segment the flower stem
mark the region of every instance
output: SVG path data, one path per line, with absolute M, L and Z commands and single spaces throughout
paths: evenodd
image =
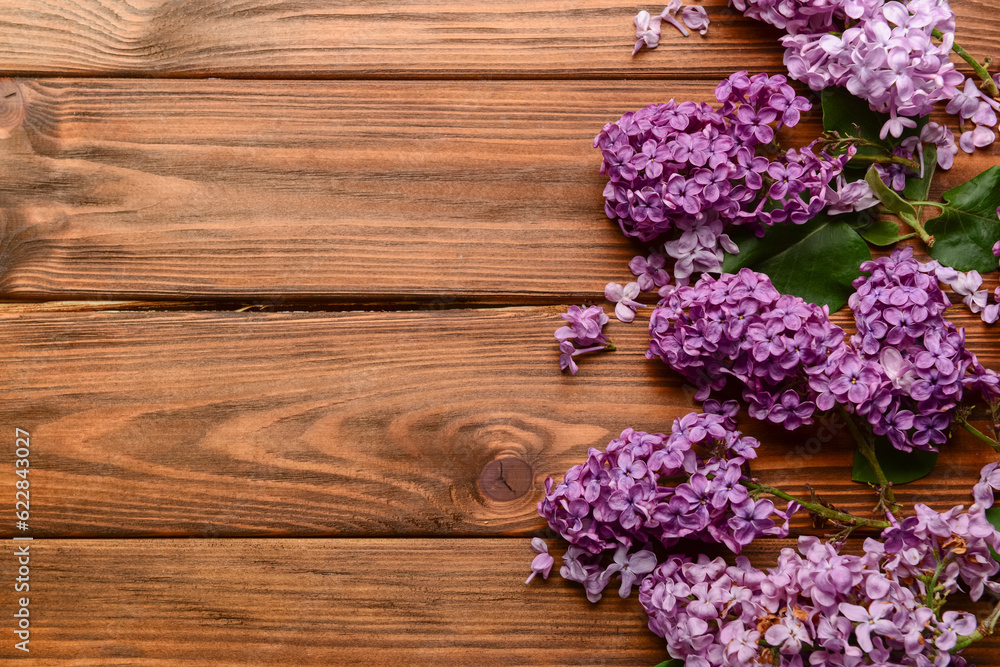
M 992 634 L 1000 618 L 1000 602 L 993 609 L 987 618 L 982 621 L 974 632 L 966 636 L 959 636 L 955 645 L 950 651 L 952 654 L 966 648 L 973 643 L 980 640 Z
M 983 87 L 988 94 L 995 99 L 1000 99 L 1000 91 L 986 68 L 981 64 L 970 54 L 955 41 L 951 49 L 969 64 L 982 81 Z M 943 39 L 943 35 L 939 30 L 934 29 L 931 34 L 938 39 Z
M 915 206 L 932 206 L 944 210 L 946 205 L 942 202 L 919 201 L 913 200 L 908 202 Z
M 851 162 L 856 162 L 868 164 L 895 164 L 904 166 L 916 172 L 920 172 L 920 165 L 917 161 L 893 154 L 882 156 L 856 155 L 851 158 Z
M 796 502 L 814 514 L 841 524 L 881 529 L 887 528 L 891 525 L 886 521 L 861 518 L 848 513 L 836 510 L 817 503 L 803 500 L 774 487 L 762 484 L 756 481 L 743 479 L 741 483 L 749 490 L 774 496 L 790 502 Z
M 929 247 L 933 247 L 935 241 L 935 237 L 929 234 L 924 227 L 923 223 L 919 219 L 906 214 L 899 214 L 888 211 L 884 211 L 894 215 L 904 222 L 907 226 L 914 230 L 917 236 Z M 935 205 L 940 207 L 940 205 L 929 202 L 908 202 L 915 205 Z
M 888 480 L 877 459 L 872 441 L 868 434 L 862 432 L 852 418 L 850 414 L 842 410 L 842 415 L 856 442 L 858 451 L 864 456 L 872 470 L 879 486 L 879 501 L 876 507 L 876 512 L 885 509 L 893 514 L 897 513 L 898 507 L 892 489 L 892 483 Z
M 959 419 L 958 422 L 962 427 L 974 436 L 987 444 L 996 451 L 1000 452 L 1000 442 L 997 441 L 978 430 L 970 424 L 964 419 Z

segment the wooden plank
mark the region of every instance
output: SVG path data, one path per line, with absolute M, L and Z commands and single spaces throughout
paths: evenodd
M 622 600 L 612 591 L 596 606 L 587 602 L 581 588 L 557 578 L 523 585 L 532 553 L 525 539 L 326 540 L 235 539 L 227 540 L 36 540 L 30 544 L 30 658 L 61 661 L 57 664 L 173 664 L 186 659 L 200 664 L 471 665 L 623 665 L 649 667 L 667 658 L 660 639 L 649 632 L 637 599 Z M 761 540 L 746 552 L 761 567 L 774 563 L 779 547 L 795 545 L 790 541 Z M 1000 644 L 992 638 L 965 654 L 985 666 Z M 16 657 L 13 641 L 0 643 L 1 657 Z M 2 604 L 11 609 L 14 594 L 5 588 Z M 13 549 L 8 542 L 3 555 L 11 561 Z
M 248 0 L 209 3 L 159 0 L 138 4 L 99 0 L 75 0 L 57 3 L 25 0 L 0 7 L 0 72 L 66 75 L 354 78 L 491 78 L 700 77 L 724 75 L 738 69 L 783 71 L 778 30 L 743 17 L 729 8 L 725 0 L 702 1 L 712 22 L 707 35 L 685 38 L 668 26 L 657 51 L 633 58 L 635 4 L 597 0 L 562 2 L 507 0 L 471 3 L 458 0 L 405 0 L 388 5 L 380 3 L 279 2 Z M 980 59 L 992 52 L 1000 36 L 994 20 L 996 3 L 991 0 L 954 2 L 960 42 Z
M 52 313 L 0 315 L 0 353 L 6 374 L 0 396 L 0 427 L 12 446 L 16 427 L 31 433 L 31 536 L 393 536 L 528 535 L 545 527 L 535 511 L 546 476 L 557 477 L 628 427 L 654 432 L 668 430 L 673 419 L 698 408 L 678 377 L 642 356 L 648 339 L 643 324 L 609 326 L 619 351 L 584 359 L 578 376 L 560 375 L 552 332 L 561 322 L 554 307 L 504 309 L 332 314 L 182 313 Z M 850 436 L 835 424 L 792 433 L 745 419 L 744 429 L 765 442 L 753 470 L 762 479 L 803 495 L 807 481 L 828 501 L 861 514 L 870 511 L 874 497 L 867 488 L 849 481 Z M 997 456 L 962 431 L 932 476 L 899 490 L 902 502 L 925 502 L 942 509 L 966 502 L 980 467 Z M 969 345 L 990 367 L 1000 367 L 995 332 L 965 316 Z M 0 466 L 0 488 L 13 488 L 14 466 Z M 0 536 L 10 536 L 14 524 L 3 523 Z M 808 528 L 803 515 L 795 529 Z
M 12 89 L 25 114 L 9 113 L 8 139 L 0 139 L 0 295 L 7 299 L 216 300 L 289 308 L 313 302 L 363 304 L 418 302 L 432 305 L 562 303 L 600 294 L 606 281 L 629 278 L 626 263 L 637 250 L 604 215 L 599 153 L 590 146 L 595 132 L 625 111 L 665 98 L 711 100 L 715 82 L 673 82 L 655 91 L 647 83 L 502 82 L 472 83 L 29 80 Z M 955 169 L 937 180 L 937 191 L 961 182 L 997 160 L 997 147 L 957 158 Z M 820 133 L 816 114 L 790 134 L 790 144 L 809 142 Z
M 744 67 L 779 69 L 782 60 L 776 32 L 730 11 L 724 0 L 707 0 L 704 4 L 713 23 L 707 36 L 685 39 L 670 27 L 656 53 L 632 58 L 635 6 L 627 3 L 580 0 L 558 3 L 516 0 L 471 3 L 454 0 L 405 0 L 395 3 L 272 2 L 259 0 L 204 3 L 161 0 L 136 5 L 104 0 L 77 0 L 55 4 L 29 0 L 0 8 L 0 68 L 3 72 L 72 75 L 315 78 L 473 78 L 677 76 L 692 78 Z

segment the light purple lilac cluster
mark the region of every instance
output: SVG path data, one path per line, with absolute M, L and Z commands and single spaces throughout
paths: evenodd
M 670 435 L 646 433 L 627 429 L 602 452 L 592 448 L 585 463 L 569 468 L 563 481 L 555 485 L 550 477 L 545 482 L 546 495 L 537 507 L 540 515 L 571 545 L 564 558 L 561 577 L 582 583 L 591 601 L 597 601 L 614 575 L 621 576 L 620 596 L 627 597 L 638 575 L 648 574 L 655 565 L 654 551 L 673 545 L 682 538 L 722 543 L 735 553 L 761 535 L 784 537 L 788 531 L 788 519 L 798 506 L 794 504 L 779 512 L 770 500 L 751 499 L 743 483 L 742 464 L 755 457 L 759 442 L 735 429 L 736 402 L 707 402 L 703 414 L 691 413 L 674 421 Z
M 792 296 L 779 294 L 766 276 L 744 268 L 736 275 L 704 276 L 694 285 L 670 288 L 651 315 L 649 358 L 659 358 L 698 387 L 695 399 L 702 400 L 725 386 L 730 377 L 740 380 L 750 416 L 792 429 L 812 422 L 814 414 L 841 406 L 849 412 L 866 418 L 877 435 L 885 435 L 896 448 L 933 450 L 945 441 L 963 392 L 976 389 L 991 400 L 999 395 L 1000 376 L 982 366 L 964 344 L 964 333 L 942 315 L 950 303 L 937 281 L 935 269 L 945 270 L 936 263 L 922 264 L 912 258 L 912 248 L 895 250 L 891 256 L 860 266 L 872 275 L 857 279 L 849 303 L 855 313 L 858 332 L 847 342 L 842 329 L 830 322 L 828 310 Z
M 573 374 L 577 374 L 578 368 L 574 358 L 580 355 L 613 348 L 603 330 L 604 325 L 609 321 L 608 315 L 598 306 L 583 307 L 574 305 L 569 308 L 567 312 L 560 315 L 568 324 L 557 329 L 554 335 L 560 345 L 560 365 L 563 371 L 568 370 Z
M 853 412 L 866 417 L 877 435 L 886 435 L 895 447 L 902 450 L 931 449 L 946 442 L 948 430 L 965 391 L 976 390 L 990 399 L 1000 395 L 1000 379 L 995 372 L 985 369 L 965 346 L 965 334 L 944 316 L 951 302 L 938 283 L 958 273 L 935 262 L 920 263 L 912 257 L 912 247 L 893 250 L 891 256 L 863 263 L 859 269 L 868 275 L 854 280 L 855 291 L 848 302 L 854 312 L 857 332 L 850 342 L 860 360 L 866 396 L 863 401 L 850 401 Z
M 731 0 L 733 6 L 748 16 L 788 31 L 781 41 L 786 50 L 784 60 L 791 77 L 817 90 L 839 85 L 868 102 L 871 108 L 890 115 L 880 134 L 899 138 L 906 128 L 916 128 L 916 117 L 927 116 L 936 103 L 947 102 L 946 111 L 957 116 L 962 134 L 958 143 L 967 153 L 994 142 L 999 103 L 978 89 L 975 80 L 966 78 L 949 59 L 955 37 L 955 16 L 946 0 L 779 0 Z M 938 145 L 938 162 L 943 169 L 950 168 L 957 149 L 952 129 L 930 122 L 922 130 L 918 141 L 932 142 Z M 910 144 L 907 153 L 919 155 Z M 933 35 L 940 31 L 940 40 Z
M 841 554 L 836 546 L 813 537 L 800 537 L 797 549 L 783 548 L 774 569 L 758 570 L 741 556 L 733 566 L 719 558 L 671 556 L 641 581 L 638 598 L 649 617 L 649 629 L 665 639 L 670 656 L 701 667 L 761 665 L 777 665 L 781 667 L 885 665 L 924 667 L 967 664 L 960 656 L 951 654 L 960 637 L 972 634 L 978 624 L 973 614 L 939 610 L 944 599 L 963 585 L 975 601 L 987 587 L 996 592 L 1000 586 L 991 579 L 1000 568 L 989 551 L 1000 547 L 1000 535 L 985 517 L 983 504 L 976 504 L 966 513 L 961 505 L 941 514 L 918 504 L 913 515 L 884 530 L 880 540 L 866 539 L 862 556 Z M 988 486 L 980 491 L 992 501 L 992 491 Z
M 850 155 L 835 157 L 814 151 L 815 144 L 782 153 L 771 160 L 756 149 L 772 143 L 777 128 L 795 125 L 810 103 L 795 93 L 784 76 L 749 75 L 743 70 L 732 75 L 717 87 L 716 96 L 721 105 L 718 109 L 703 103 L 671 101 L 624 114 L 618 121 L 607 124 L 593 142 L 603 153 L 601 172 L 610 178 L 604 192 L 607 216 L 617 221 L 625 235 L 649 242 L 674 229 L 701 232 L 720 240 L 723 226 L 748 225 L 760 232 L 761 226 L 789 222 L 801 225 L 825 208 L 828 185 L 838 177 Z

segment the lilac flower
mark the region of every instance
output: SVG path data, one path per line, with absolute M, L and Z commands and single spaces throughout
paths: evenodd
M 755 501 L 747 498 L 738 504 L 733 506 L 733 515 L 728 522 L 728 526 L 733 530 L 733 537 L 738 544 L 745 545 L 749 544 L 759 535 L 765 534 L 775 526 L 774 521 L 769 518 L 774 512 L 774 504 L 768 500 Z
M 670 275 L 665 271 L 666 259 L 661 253 L 653 252 L 646 257 L 636 256 L 629 263 L 629 268 L 636 277 L 641 291 L 647 291 L 667 285 L 670 281 Z
M 784 77 L 736 72 L 717 87 L 716 96 L 721 106 L 671 101 L 624 114 L 617 122 L 607 124 L 593 142 L 603 155 L 601 172 L 610 178 L 604 193 L 606 215 L 617 222 L 625 235 L 645 241 L 662 240 L 672 229 L 689 230 L 699 226 L 714 229 L 715 244 L 684 242 L 685 251 L 702 255 L 694 265 L 711 265 L 710 257 L 730 242 L 724 230 L 731 225 L 745 225 L 756 232 L 766 225 L 789 223 L 800 224 L 815 216 L 825 206 L 828 187 L 840 174 L 850 154 L 835 157 L 814 150 L 815 144 L 774 156 L 761 146 L 771 141 L 777 127 L 797 125 L 802 112 L 812 107 L 807 99 L 797 95 Z M 763 173 L 769 170 L 783 174 L 780 186 L 763 189 Z M 659 21 L 676 21 L 673 16 L 681 6 L 679 0 L 666 8 Z M 643 35 L 657 23 L 641 14 L 636 21 Z M 686 8 L 686 15 L 701 15 L 700 6 Z M 674 275 L 681 278 L 675 266 Z
M 957 71 L 949 57 L 954 41 L 955 18 L 947 2 L 863 0 L 787 0 L 732 0 L 732 4 L 746 15 L 771 24 L 788 32 L 781 40 L 785 48 L 785 63 L 792 78 L 802 81 L 815 91 L 838 85 L 867 101 L 872 109 L 890 115 L 881 130 L 881 137 L 901 137 L 905 131 L 916 127 L 915 118 L 929 115 L 936 103 L 947 102 L 946 111 L 957 116 L 962 135 L 959 144 L 967 151 L 993 143 L 1000 103 L 979 91 L 974 80 Z M 951 130 L 936 123 L 928 123 L 921 131 L 919 141 L 937 144 L 939 167 L 949 169 L 959 147 Z M 922 151 L 918 149 L 915 156 L 922 159 Z M 887 179 L 897 185 L 897 177 Z
M 617 283 L 608 283 L 605 288 L 605 297 L 611 302 L 616 304 L 615 310 L 615 314 L 618 319 L 623 322 L 628 323 L 634 320 L 636 309 L 644 306 L 636 300 L 640 292 L 640 286 L 638 282 L 631 282 L 623 287 Z
M 833 190 L 828 184 L 825 197 L 829 205 L 827 212 L 832 215 L 865 210 L 880 203 L 878 199 L 864 180 L 858 180 L 847 184 L 842 175 L 837 178 L 837 189 Z
M 868 609 L 857 605 L 841 602 L 838 610 L 848 619 L 858 624 L 855 628 L 855 635 L 861 648 L 870 653 L 873 649 L 872 634 L 890 637 L 898 637 L 899 631 L 893 622 L 885 617 L 893 611 L 893 604 L 885 602 L 873 602 Z
M 681 0 L 669 0 L 667 5 L 660 14 L 661 19 L 676 27 L 681 34 L 685 37 L 689 36 L 688 30 L 676 18 L 676 14 L 683 6 Z
M 613 563 L 606 569 L 606 576 L 610 577 L 614 573 L 620 573 L 621 579 L 621 584 L 619 592 L 620 597 L 627 598 L 631 593 L 632 586 L 638 578 L 651 572 L 657 564 L 656 558 L 652 551 L 642 550 L 627 556 L 627 546 L 621 545 L 616 550 Z
M 525 584 L 528 584 L 537 574 L 541 574 L 543 578 L 547 579 L 554 563 L 554 559 L 548 552 L 548 545 L 540 538 L 534 537 L 531 541 L 531 546 L 537 555 L 534 558 L 531 564 L 531 575 L 526 579 Z
M 560 343 L 560 366 L 563 371 L 568 369 L 574 376 L 578 371 L 578 366 L 574 360 L 574 357 L 591 352 L 601 351 L 607 349 L 606 345 L 601 345 L 580 349 L 574 347 L 573 343 L 567 340 Z
M 661 34 L 661 17 L 651 17 L 648 11 L 642 10 L 636 14 L 633 20 L 636 27 L 636 34 L 637 40 L 632 55 L 638 53 L 641 48 L 645 46 L 651 49 L 657 47 Z
M 840 554 L 836 546 L 813 537 L 799 537 L 798 549 L 783 548 L 774 568 L 759 571 L 741 556 L 733 566 L 701 555 L 697 561 L 678 555 L 669 556 L 641 581 L 638 598 L 649 618 L 649 629 L 664 639 L 670 657 L 711 667 L 757 664 L 764 648 L 764 662 L 782 667 L 804 667 L 803 652 L 808 652 L 808 665 L 836 667 L 882 664 L 916 667 L 964 665 L 963 659 L 950 653 L 959 638 L 975 630 L 975 617 L 959 612 L 945 612 L 940 620 L 930 607 L 960 588 L 960 581 L 977 599 L 987 585 L 995 591 L 1000 585 L 990 580 L 1000 569 L 990 550 L 1000 542 L 1000 535 L 985 518 L 984 507 L 991 503 L 995 487 L 985 481 L 996 474 L 998 463 L 984 467 L 977 493 L 988 501 L 963 512 L 961 505 L 943 513 L 917 504 L 914 515 L 893 523 L 878 539 L 865 539 L 862 555 Z M 925 587 L 931 577 L 938 583 L 932 594 Z
M 683 23 L 690 29 L 698 31 L 702 35 L 706 35 L 710 20 L 704 7 L 693 5 L 683 7 L 681 14 Z
M 937 630 L 941 633 L 934 642 L 940 650 L 949 651 L 956 645 L 958 636 L 971 634 L 976 628 L 977 624 L 976 618 L 971 614 L 952 611 L 945 611 L 942 617 L 942 621 L 938 623 Z
M 608 345 L 608 340 L 602 331 L 609 318 L 598 305 L 585 308 L 573 305 L 569 307 L 568 311 L 559 317 L 569 322 L 569 326 L 564 326 L 556 330 L 555 337 L 561 343 L 568 340 L 573 340 L 582 347 L 598 344 Z

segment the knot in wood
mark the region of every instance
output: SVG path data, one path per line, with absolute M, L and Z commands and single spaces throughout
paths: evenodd
M 530 491 L 533 479 L 533 472 L 531 466 L 522 459 L 511 456 L 491 460 L 483 469 L 479 477 L 479 488 L 484 497 L 494 501 L 505 502 L 517 500 Z
M 19 86 L 15 80 L 8 78 L 0 79 L 0 138 L 8 138 L 13 130 L 19 127 L 25 119 L 25 104 L 23 95 Z

